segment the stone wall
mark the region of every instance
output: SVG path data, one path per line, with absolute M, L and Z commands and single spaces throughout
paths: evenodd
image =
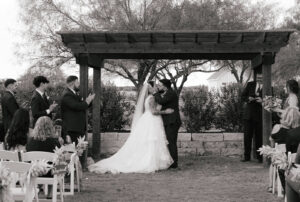
M 234 156 L 239 157 L 243 155 L 243 133 L 178 133 L 178 151 L 180 156 L 189 155 L 196 155 L 207 156 L 211 155 L 218 156 Z M 129 134 L 130 133 L 101 133 L 101 153 L 103 154 L 110 155 L 114 153 L 119 150 L 126 140 Z M 89 145 L 92 146 L 92 134 L 89 134 Z

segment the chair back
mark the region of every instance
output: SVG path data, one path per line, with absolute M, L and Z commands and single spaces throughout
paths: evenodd
M 28 162 L 38 160 L 45 160 L 51 162 L 53 162 L 56 156 L 55 153 L 50 152 L 34 151 L 30 151 L 32 152 L 27 152 L 21 153 L 21 158 L 23 162 Z
M 30 170 L 31 166 L 31 164 L 30 163 L 20 162 L 6 161 L 1 162 L 0 164 L 4 166 L 11 172 L 17 173 L 19 174 L 26 173 Z
M 4 150 L 0 150 L 0 160 L 3 161 L 19 161 L 19 153 L 16 151 L 10 151 Z

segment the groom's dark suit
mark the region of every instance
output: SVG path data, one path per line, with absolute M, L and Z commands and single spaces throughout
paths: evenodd
M 72 142 L 76 142 L 77 144 L 77 138 L 81 136 L 81 137 L 85 135 L 86 129 L 86 111 L 89 107 L 87 103 L 82 99 L 82 97 L 72 91 L 68 88 L 63 92 L 63 95 L 61 101 L 61 112 L 63 124 L 63 136 L 69 135 L 71 138 Z
M 171 88 L 166 91 L 164 95 L 162 95 L 158 93 L 154 94 L 155 98 L 155 100 L 158 104 L 162 105 L 162 109 L 161 110 L 169 109 L 173 109 L 175 111 L 171 114 L 166 114 L 162 115 L 162 117 L 165 129 L 167 139 L 169 143 L 168 146 L 171 155 L 174 161 L 173 165 L 177 166 L 178 158 L 177 143 L 178 131 L 180 127 L 181 123 L 180 114 L 179 115 L 178 97 L 176 93 Z
M 251 150 L 253 135 L 255 135 L 255 146 L 256 152 L 262 145 L 262 104 L 255 101 L 249 101 L 249 97 L 257 98 L 258 97 L 262 98 L 262 89 L 257 87 L 257 83 L 255 82 L 249 82 L 246 87 L 242 93 L 242 101 L 246 103 L 244 109 L 243 115 L 244 123 L 244 154 L 245 160 L 249 160 L 251 156 Z M 257 151 L 257 155 L 258 159 L 261 159 L 261 157 Z

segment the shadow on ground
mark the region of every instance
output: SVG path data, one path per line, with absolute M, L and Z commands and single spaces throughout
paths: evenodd
M 271 194 L 266 191 L 268 179 L 268 170 L 261 165 L 255 162 L 241 163 L 238 158 L 189 156 L 180 158 L 180 170 L 170 170 L 149 174 L 120 174 L 116 175 L 108 174 L 99 175 L 85 172 L 83 182 L 83 191 L 79 194 L 76 193 L 75 196 L 65 198 L 67 202 L 75 201 L 78 202 L 103 201 L 165 201 L 186 201 L 217 202 L 221 201 L 226 202 L 281 202 L 283 200 Z

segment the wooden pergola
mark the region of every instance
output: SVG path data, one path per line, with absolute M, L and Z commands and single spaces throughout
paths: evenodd
M 93 84 L 96 95 L 93 106 L 93 142 L 98 144 L 93 145 L 93 152 L 99 155 L 100 149 L 100 100 L 101 68 L 103 67 L 105 59 L 195 59 L 200 60 L 204 59 L 213 60 L 251 60 L 251 64 L 254 71 L 254 80 L 257 72 L 262 72 L 263 76 L 263 96 L 271 95 L 271 66 L 274 62 L 276 54 L 280 49 L 288 44 L 290 35 L 295 30 L 261 30 L 250 31 L 246 30 L 236 31 L 205 31 L 191 30 L 189 31 L 168 31 L 122 32 L 59 32 L 63 42 L 73 53 L 80 68 L 80 91 L 83 97 L 87 97 L 88 85 L 88 68 L 93 67 Z M 268 144 L 269 138 L 271 131 L 271 114 L 263 109 L 263 144 Z

